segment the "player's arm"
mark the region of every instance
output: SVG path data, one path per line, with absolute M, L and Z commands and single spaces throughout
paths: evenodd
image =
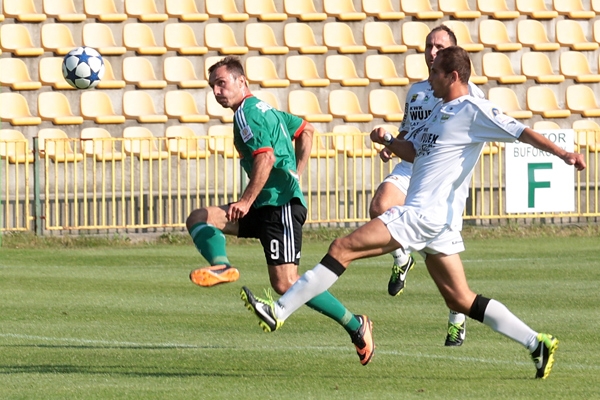
M 389 148 L 385 147 L 381 150 L 380 155 L 380 159 L 381 157 L 382 161 L 387 162 L 391 159 L 393 155 L 392 151 Z M 402 141 L 407 133 L 407 131 L 400 131 L 396 137 L 398 139 Z
M 523 131 L 519 137 L 519 141 L 526 143 L 536 148 L 554 155 L 560 158 L 569 165 L 573 165 L 579 170 L 583 170 L 586 166 L 583 154 L 568 152 L 561 148 L 544 136 L 527 127 Z
M 295 135 L 295 150 L 297 175 L 301 176 L 305 169 L 308 163 L 313 143 L 313 137 L 315 129 L 313 125 L 306 121 L 304 121 L 303 125 L 298 129 L 299 133 Z
M 371 141 L 385 145 L 392 153 L 409 162 L 413 162 L 416 155 L 415 149 L 412 143 L 403 139 L 394 138 L 390 133 L 385 131 L 386 130 L 380 127 L 373 130 L 370 135 Z
M 238 202 L 232 203 L 228 210 L 227 217 L 230 221 L 234 222 L 245 216 L 261 191 L 264 187 L 271 173 L 275 160 L 273 149 L 269 148 L 261 149 L 254 153 L 254 158 L 253 165 L 248 184 Z

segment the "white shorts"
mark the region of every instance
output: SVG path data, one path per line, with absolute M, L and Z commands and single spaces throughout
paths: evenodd
M 396 165 L 391 173 L 384 179 L 382 183 L 386 182 L 392 184 L 397 187 L 400 191 L 406 195 L 412 173 L 412 163 L 402 161 Z
M 465 250 L 463 241 L 459 231 L 452 231 L 447 225 L 431 221 L 426 216 L 418 214 L 412 207 L 396 206 L 388 210 L 383 214 L 378 217 L 382 220 L 393 238 L 407 250 L 413 252 L 419 252 L 424 258 L 426 254 L 435 254 L 440 253 L 448 255 L 456 254 Z

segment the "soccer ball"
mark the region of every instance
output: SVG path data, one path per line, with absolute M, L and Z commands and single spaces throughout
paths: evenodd
M 63 76 L 68 83 L 75 88 L 80 89 L 85 89 L 94 88 L 99 83 L 103 76 L 105 71 L 105 67 L 102 57 L 99 52 L 92 48 L 83 46 L 73 49 L 64 57 L 62 68 Z

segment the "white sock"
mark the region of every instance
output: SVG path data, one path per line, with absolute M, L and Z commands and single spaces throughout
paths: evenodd
M 390 253 L 393 257 L 396 264 L 397 265 L 401 266 L 407 263 L 409 259 L 409 254 L 405 252 L 403 248 L 398 248 L 400 249 L 395 250 Z
M 462 323 L 464 322 L 466 318 L 464 314 L 456 312 L 452 310 L 450 310 L 448 320 L 450 324 Z
M 537 332 L 534 331 L 511 312 L 501 303 L 495 300 L 491 299 L 488 304 L 484 316 L 483 323 L 487 325 L 492 329 L 516 341 L 529 349 L 530 352 L 534 351 L 538 344 L 537 337 Z
M 278 319 L 283 320 L 287 319 L 290 315 L 307 302 L 318 295 L 324 292 L 336 282 L 339 276 L 326 267 L 319 263 L 313 269 L 308 271 L 297 280 L 275 304 L 275 313 Z

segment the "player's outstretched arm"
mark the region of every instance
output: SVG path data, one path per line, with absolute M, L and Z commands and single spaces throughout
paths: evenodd
M 390 151 L 400 157 L 400 158 L 409 162 L 413 162 L 416 152 L 412 143 L 401 139 L 395 139 L 391 134 L 381 127 L 378 127 L 371 132 L 370 137 L 371 141 L 381 144 L 385 145 Z
M 300 177 L 306 168 L 307 165 L 310 158 L 310 155 L 313 143 L 313 137 L 315 129 L 312 123 L 306 122 L 300 135 L 295 139 L 296 145 L 295 144 L 296 166 L 297 172 Z
M 583 170 L 586 166 L 583 154 L 569 152 L 561 148 L 548 139 L 544 136 L 536 132 L 530 128 L 525 128 L 520 137 L 519 136 L 519 141 L 529 144 L 534 147 L 552 154 L 560 158 L 569 165 L 573 165 L 578 170 Z

